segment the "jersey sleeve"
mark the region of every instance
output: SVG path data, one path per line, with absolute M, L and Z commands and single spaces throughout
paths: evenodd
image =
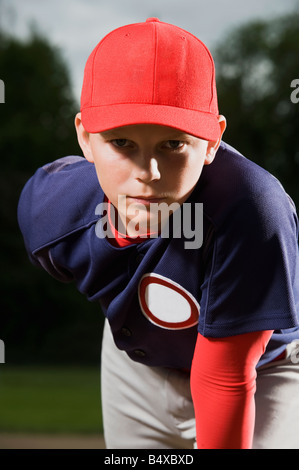
M 299 296 L 298 221 L 294 205 L 280 184 L 273 176 L 249 162 L 242 162 L 243 168 L 242 173 L 236 170 L 225 173 L 225 157 L 224 162 L 216 182 L 219 186 L 218 205 L 215 196 L 214 198 L 218 213 L 214 219 L 213 235 L 204 279 L 202 285 L 201 313 L 199 323 L 199 332 L 205 336 L 221 337 L 261 330 L 292 328 L 298 326 Z M 221 195 L 221 185 L 225 188 Z M 226 186 L 221 180 L 226 180 Z
M 24 240 L 25 247 L 31 262 L 35 265 L 42 267 L 58 280 L 67 282 L 73 279 L 72 273 L 56 262 L 52 255 L 52 248 L 67 237 L 89 227 L 98 220 L 95 211 L 97 205 L 103 196 L 96 175 L 94 165 L 88 162 L 84 158 L 77 156 L 69 156 L 57 160 L 38 169 L 26 184 L 20 196 L 18 207 L 18 221 Z

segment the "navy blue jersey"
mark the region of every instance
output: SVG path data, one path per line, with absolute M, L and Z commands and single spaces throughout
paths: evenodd
M 168 237 L 159 236 L 121 248 L 113 245 L 107 238 L 99 236 L 101 217 L 96 209 L 106 198 L 99 184 L 94 166 L 81 157 L 71 156 L 57 160 L 40 168 L 25 186 L 19 200 L 18 218 L 28 254 L 33 263 L 44 268 L 54 277 L 64 282 L 74 281 L 77 287 L 90 301 L 99 302 L 102 310 L 109 321 L 116 345 L 127 352 L 132 359 L 148 365 L 181 368 L 190 368 L 198 330 L 206 337 L 223 337 L 261 330 L 276 330 L 258 365 L 268 363 L 283 350 L 286 344 L 299 337 L 299 288 L 298 221 L 294 205 L 276 178 L 226 144 L 222 143 L 212 164 L 205 166 L 197 185 L 186 203 L 192 205 L 203 203 L 202 245 L 196 249 L 186 249 L 186 234 L 176 237 L 170 232 Z

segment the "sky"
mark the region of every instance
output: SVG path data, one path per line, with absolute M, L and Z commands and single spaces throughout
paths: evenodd
M 22 38 L 27 38 L 32 24 L 50 40 L 52 44 L 59 47 L 69 67 L 75 98 L 79 102 L 83 76 L 84 66 L 89 54 L 102 37 L 115 28 L 126 24 L 143 21 L 149 17 L 156 17 L 163 21 L 174 24 L 194 34 L 202 40 L 212 52 L 214 47 L 219 46 L 229 32 L 233 29 L 252 20 L 260 19 L 265 20 L 299 9 L 299 0 L 147 0 L 0 0 L 0 26 L 12 34 Z

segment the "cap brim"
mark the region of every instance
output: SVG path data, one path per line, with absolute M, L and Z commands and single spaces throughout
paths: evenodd
M 141 124 L 153 124 L 166 126 L 175 128 L 205 140 L 212 141 L 217 141 L 221 135 L 220 126 L 216 115 L 215 114 L 180 108 L 169 106 L 149 104 L 125 104 L 110 105 L 90 107 L 81 109 L 81 115 L 82 123 L 86 131 L 90 133 L 97 133 L 123 126 Z

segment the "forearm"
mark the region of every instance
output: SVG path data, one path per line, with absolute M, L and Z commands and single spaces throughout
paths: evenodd
M 254 395 L 256 384 L 256 365 L 266 346 L 271 336 L 271 330 L 240 335 L 228 338 L 211 339 L 198 335 L 191 373 L 191 388 L 195 411 L 196 423 L 197 445 L 198 449 L 246 449 L 251 448 L 254 429 L 255 413 Z

